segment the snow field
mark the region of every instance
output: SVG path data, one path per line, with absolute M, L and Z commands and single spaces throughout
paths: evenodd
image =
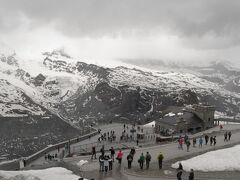
M 210 172 L 215 171 L 239 171 L 240 169 L 240 153 L 239 155 L 240 149 L 240 145 L 238 145 L 233 147 L 214 151 L 209 152 L 192 158 L 181 162 L 185 171 L 190 171 L 190 169 L 194 169 L 196 171 Z M 177 168 L 179 162 L 177 162 L 173 164 L 172 165 L 173 168 Z
M 0 171 L 0 177 L 2 177 L 6 179 L 7 180 L 47 180 L 78 180 L 80 177 L 76 175 L 73 174 L 72 171 L 70 171 L 64 168 L 58 167 L 53 167 L 55 168 L 50 168 L 42 170 L 36 170 L 18 171 Z

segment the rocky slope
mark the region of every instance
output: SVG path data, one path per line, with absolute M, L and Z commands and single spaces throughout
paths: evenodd
M 213 63 L 206 67 L 187 67 L 181 71 L 175 69 L 160 71 L 152 71 L 148 70 L 132 69 L 124 67 L 108 68 L 99 67 L 95 65 L 90 65 L 77 61 L 73 61 L 65 56 L 64 57 L 58 52 L 54 52 L 54 59 L 50 53 L 44 61 L 45 66 L 56 72 L 65 72 L 81 77 L 86 80 L 80 84 L 79 88 L 73 96 L 60 104 L 59 109 L 60 113 L 65 117 L 69 117 L 73 123 L 89 123 L 93 121 L 106 121 L 115 120 L 138 121 L 143 122 L 161 116 L 163 111 L 169 107 L 174 106 L 183 106 L 198 103 L 202 103 L 216 106 L 216 110 L 224 114 L 231 116 L 235 116 L 239 114 L 239 109 L 240 97 L 238 85 L 240 71 L 234 70 L 221 63 Z
M 1 115 L 7 115 L 14 112 L 14 107 L 11 105 L 6 106 L 6 103 L 12 102 L 11 97 L 16 95 L 15 99 L 22 100 L 24 95 L 38 105 L 34 106 L 25 104 L 18 100 L 14 106 L 19 109 L 16 104 L 21 105 L 22 111 L 27 111 L 27 114 L 44 114 L 39 105 L 64 118 L 68 123 L 81 126 L 82 122 L 89 122 L 98 119 L 125 119 L 144 120 L 155 117 L 159 117 L 164 109 L 170 106 L 182 106 L 197 103 L 208 103 L 216 106 L 217 111 L 233 116 L 239 114 L 239 101 L 240 103 L 239 85 L 240 71 L 233 69 L 222 63 L 215 62 L 206 67 L 185 67 L 182 71 L 172 68 L 171 70 L 155 71 L 136 69 L 132 69 L 124 67 L 106 68 L 90 64 L 83 63 L 72 58 L 63 51 L 44 52 L 42 63 L 44 70 L 37 75 L 33 76 L 21 67 L 14 55 L 6 57 L 1 57 L 1 66 L 0 70 L 1 76 L 1 92 L 5 92 L 5 99 L 1 99 Z M 7 93 L 8 89 L 13 91 Z M 7 96 L 10 100 L 5 100 Z

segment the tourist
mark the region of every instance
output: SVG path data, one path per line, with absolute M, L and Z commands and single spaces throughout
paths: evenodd
M 220 130 L 224 129 L 223 128 L 222 124 L 221 126 L 220 124 Z
M 189 149 L 191 144 L 189 140 L 187 140 L 186 144 L 187 148 L 187 152 L 189 152 Z
M 202 137 L 200 137 L 199 140 L 199 147 L 202 147 L 203 141 Z
M 196 138 L 193 138 L 193 147 L 196 147 Z
M 181 163 L 179 163 L 179 167 L 177 169 L 177 180 L 181 180 L 183 178 L 181 178 L 183 171 L 183 167 Z
M 140 165 L 140 169 L 143 169 L 144 162 L 145 158 L 143 154 L 142 152 L 139 158 L 138 162 Z
M 213 137 L 211 135 L 210 140 L 210 144 L 212 147 L 213 141 Z
M 45 159 L 46 161 L 48 158 L 47 154 L 46 153 L 45 151 L 45 157 L 44 155 Z
M 183 170 L 183 167 L 180 161 L 179 164 L 177 165 L 179 165 L 177 169 L 178 170 Z
M 111 171 L 113 166 L 113 159 L 112 158 L 108 156 L 109 166 L 109 171 Z
M 113 147 L 111 147 L 110 151 L 109 149 L 111 157 L 111 158 L 113 161 L 114 163 L 114 159 L 115 151 Z
M 206 133 L 205 138 L 205 145 L 207 145 L 209 140 L 209 137 Z
M 163 154 L 160 152 L 158 156 L 158 159 L 159 169 L 162 169 L 162 162 L 164 158 Z
M 102 147 L 100 150 L 102 156 L 104 156 L 105 153 L 104 146 L 103 144 Z
M 189 139 L 187 134 L 185 134 L 184 139 L 185 144 L 188 140 Z
M 194 173 L 193 169 L 191 169 L 189 175 L 189 180 L 194 180 Z
M 177 180 L 182 180 L 181 175 L 182 177 L 182 171 L 178 170 L 177 173 Z
M 136 152 L 135 148 L 133 146 L 130 151 L 130 154 L 132 154 L 133 158 Z
M 214 136 L 213 141 L 215 147 L 216 144 L 216 136 Z
M 178 146 L 179 144 L 178 149 L 182 149 L 183 151 L 183 147 L 184 139 L 180 136 L 178 140 Z
M 224 142 L 227 141 L 228 141 L 228 132 L 225 132 L 224 135 Z
M 104 168 L 106 173 L 108 170 L 109 164 L 109 160 L 107 156 L 104 156 Z
M 102 155 L 99 156 L 99 160 L 100 170 L 98 171 L 104 171 L 104 156 Z
M 118 161 L 120 165 L 122 161 L 123 154 L 121 150 L 120 149 L 117 155 L 117 158 L 116 158 Z
M 92 148 L 92 154 L 91 158 L 92 160 L 94 156 L 96 160 L 96 149 L 94 145 Z
M 230 130 L 228 133 L 228 140 L 230 141 L 232 134 Z
M 128 165 L 128 169 L 131 169 L 131 165 L 133 160 L 133 156 L 130 152 L 127 157 Z
M 151 160 L 151 156 L 148 151 L 146 154 L 145 160 L 146 158 L 146 169 L 149 169 L 149 165 Z

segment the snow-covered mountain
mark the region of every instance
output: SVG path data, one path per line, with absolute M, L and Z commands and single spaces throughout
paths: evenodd
M 88 119 L 104 119 L 105 115 L 111 118 L 119 117 L 128 119 L 130 118 L 146 119 L 148 113 L 152 106 L 154 107 L 154 112 L 161 112 L 169 106 L 182 106 L 194 103 L 203 103 L 215 105 L 217 110 L 228 115 L 233 116 L 239 114 L 240 93 L 239 83 L 240 75 L 240 71 L 220 62 L 213 62 L 209 65 L 204 67 L 191 66 L 177 69 L 166 70 L 166 64 L 164 70 L 155 71 L 138 68 L 129 68 L 121 66 L 114 68 L 106 68 L 91 64 L 87 64 L 74 59 L 62 50 L 43 53 L 41 68 L 38 75 L 33 76 L 22 67 L 20 66 L 15 54 L 7 57 L 2 56 L 0 61 L 1 65 L 0 70 L 2 82 L 1 84 L 2 92 L 7 91 L 10 87 L 20 91 L 30 98 L 35 103 L 49 110 L 54 113 L 59 114 L 67 121 L 72 124 L 82 123 Z M 40 107 L 31 108 L 26 105 L 22 105 L 22 110 L 27 110 L 29 114 L 39 113 L 44 114 Z M 6 98 L 1 105 L 3 110 L 0 114 L 5 115 L 11 112 L 12 107 L 8 107 L 6 111 Z M 9 91 L 5 96 L 15 96 L 18 93 Z M 125 118 L 127 113 L 132 115 Z
M 0 57 L 0 139 L 0 159 L 8 159 L 17 158 L 23 156 L 27 156 L 45 147 L 50 144 L 52 144 L 78 136 L 81 132 L 68 123 L 71 123 L 60 116 L 58 112 L 58 105 L 66 98 L 72 96 L 78 88 L 78 78 L 72 76 L 68 74 L 64 75 L 56 73 L 51 74 L 48 70 L 35 73 L 38 75 L 34 76 L 25 70 L 25 66 L 20 66 L 22 62 L 18 60 L 16 54 L 6 56 L 2 55 Z

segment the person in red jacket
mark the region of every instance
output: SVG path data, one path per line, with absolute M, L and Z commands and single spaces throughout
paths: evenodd
M 122 161 L 123 154 L 121 150 L 120 149 L 117 155 L 117 158 L 116 158 L 118 161 L 120 165 Z

